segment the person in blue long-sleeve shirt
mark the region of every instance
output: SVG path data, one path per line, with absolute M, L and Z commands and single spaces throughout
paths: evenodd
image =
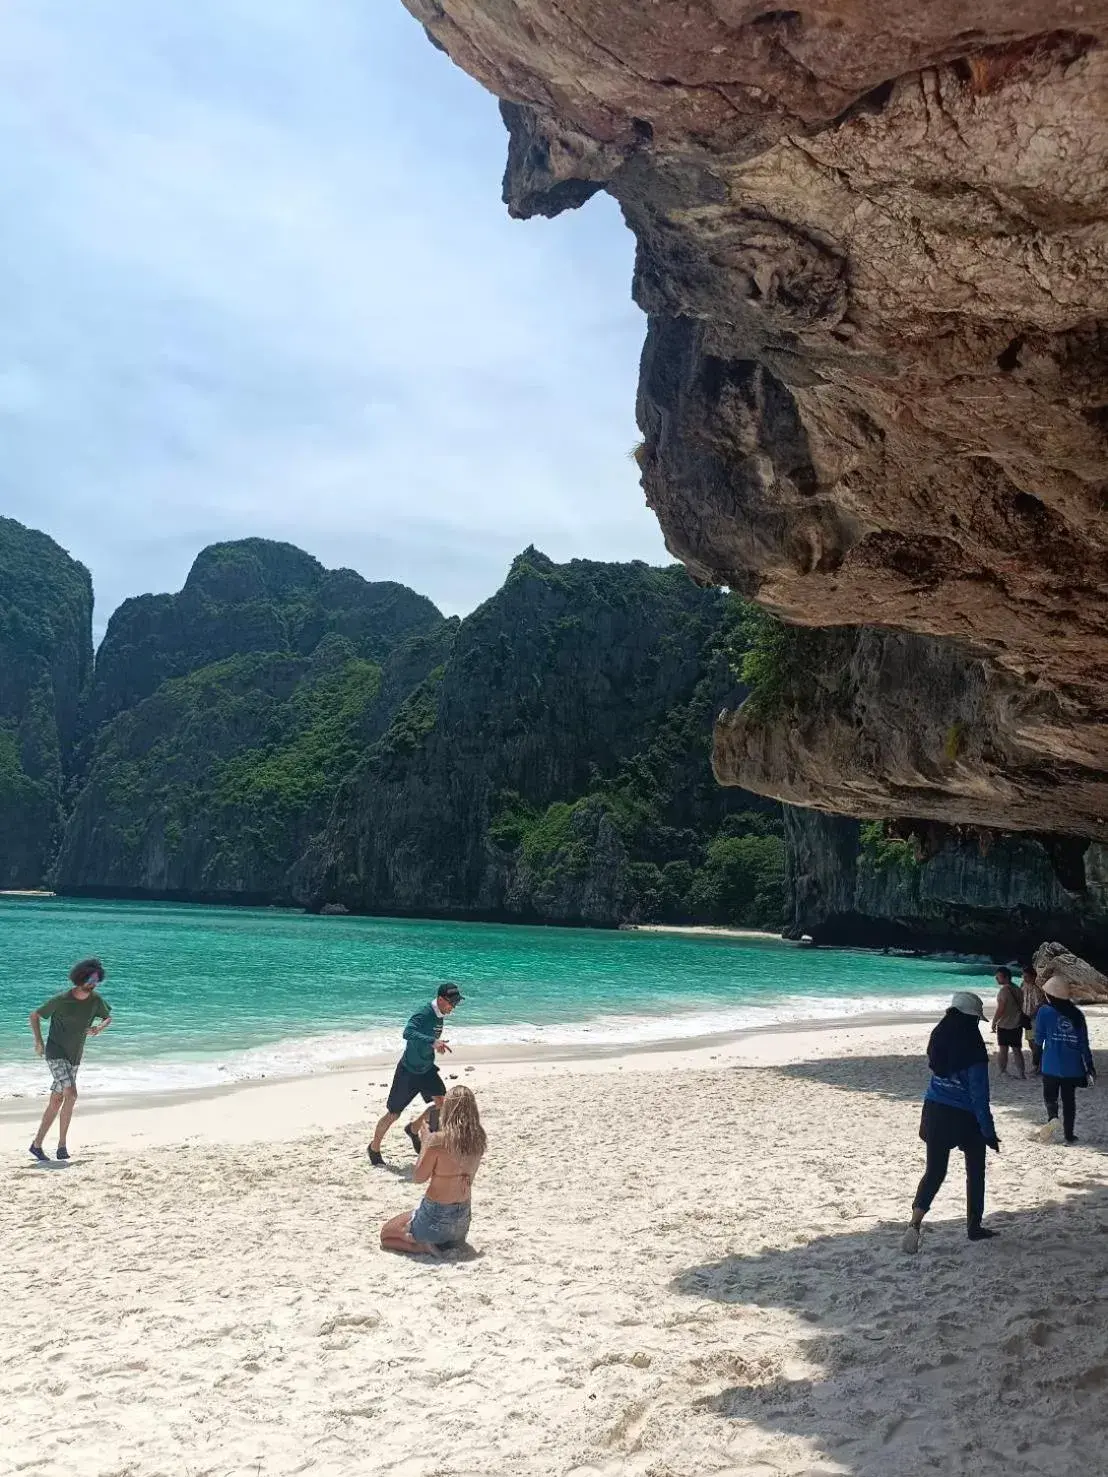
M 996 1234 L 983 1226 L 986 1148 L 999 1152 L 1000 1146 L 990 1108 L 988 1054 L 979 1029 L 985 1013 L 981 998 L 972 992 L 956 992 L 949 1008 L 930 1036 L 927 1055 L 932 1074 L 924 1099 L 919 1133 L 926 1146 L 926 1167 L 913 1203 L 911 1223 L 903 1238 L 903 1250 L 913 1253 L 919 1250 L 923 1220 L 945 1179 L 952 1149 L 959 1148 L 965 1156 L 967 1187 L 967 1234 L 972 1241 L 988 1239 Z
M 1085 1016 L 1071 998 L 1072 990 L 1068 981 L 1055 977 L 1042 985 L 1046 999 L 1034 1018 L 1035 1035 L 1041 1049 L 1043 1094 L 1049 1120 L 1039 1135 L 1049 1141 L 1057 1127 L 1060 1096 L 1065 1143 L 1075 1143 L 1076 1089 L 1095 1081 L 1096 1075 Z

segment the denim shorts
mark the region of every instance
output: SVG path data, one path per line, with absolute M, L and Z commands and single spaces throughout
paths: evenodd
M 470 1201 L 442 1205 L 425 1197 L 413 1214 L 409 1226 L 409 1233 L 416 1240 L 438 1247 L 447 1246 L 464 1241 L 470 1227 L 471 1215 Z

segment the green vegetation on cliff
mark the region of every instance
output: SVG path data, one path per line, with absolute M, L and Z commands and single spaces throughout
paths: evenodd
M 255 653 L 234 657 L 164 683 L 154 695 L 111 722 L 98 743 L 87 783 L 70 822 L 58 874 L 63 885 L 156 894 L 271 900 L 288 898 L 287 874 L 315 829 L 322 825 L 340 779 L 351 769 L 374 732 L 373 717 L 381 686 L 381 667 L 354 655 L 345 641 L 330 638 L 311 658 Z
M 574 561 L 560 566 L 531 548 L 517 558 L 501 591 L 461 623 L 448 660 L 413 697 L 341 791 L 326 836 L 308 860 L 302 885 L 306 899 L 368 910 L 425 911 L 610 923 L 631 920 L 732 922 L 773 927 L 782 919 L 783 850 L 778 806 L 716 785 L 709 768 L 712 718 L 736 688 L 728 662 L 744 617 L 740 602 L 693 587 L 682 569 Z
M 91 666 L 92 589 L 89 573 L 50 538 L 0 516 L 0 887 L 41 887 L 59 837 L 65 783 L 70 770 L 80 695 Z
M 340 782 L 388 727 L 398 706 L 441 654 L 445 622 L 429 601 L 398 585 L 369 583 L 350 571 L 329 571 L 292 546 L 248 540 L 207 549 L 198 557 L 180 596 L 145 596 L 126 603 L 109 624 L 86 711 L 92 732 L 84 782 L 65 833 L 56 876 L 61 890 L 288 902 L 290 871 L 326 818 Z
M 464 620 L 444 620 L 429 602 L 398 585 L 372 585 L 349 571 L 330 571 L 289 545 L 249 540 L 203 550 L 180 593 L 131 599 L 112 617 L 85 700 L 80 782 L 60 851 L 55 880 L 63 892 L 260 901 L 340 902 L 353 909 L 614 924 L 625 920 L 698 921 L 778 926 L 783 912 L 779 808 L 715 784 L 710 767 L 711 728 L 716 710 L 737 695 L 730 659 L 745 638 L 741 603 L 693 585 L 682 569 L 576 561 L 559 566 L 533 548 L 516 558 L 501 590 Z M 0 743 L 0 786 L 13 813 L 38 801 L 15 766 L 13 745 Z

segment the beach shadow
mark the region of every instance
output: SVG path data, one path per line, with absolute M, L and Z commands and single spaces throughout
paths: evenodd
M 461 1245 L 449 1248 L 436 1255 L 397 1251 L 390 1248 L 379 1248 L 383 1254 L 410 1262 L 429 1269 L 447 1265 L 472 1262 L 483 1259 L 485 1253 L 467 1242 Z
M 725 1333 L 702 1361 L 704 1383 L 724 1385 L 693 1400 L 695 1409 L 722 1422 L 739 1421 L 809 1442 L 812 1473 L 841 1472 L 856 1477 L 913 1477 L 928 1470 L 987 1477 L 1006 1471 L 1052 1473 L 1103 1469 L 1103 1397 L 1108 1385 L 1108 1187 L 1087 1180 L 1088 1189 L 1067 1201 L 988 1217 L 999 1238 L 970 1244 L 961 1223 L 941 1223 L 928 1230 L 918 1257 L 899 1249 L 905 1221 L 838 1236 L 821 1236 L 802 1246 L 690 1267 L 673 1280 L 674 1291 L 695 1300 L 742 1306 L 743 1332 L 729 1349 Z M 779 1317 L 770 1316 L 763 1336 L 750 1308 L 786 1311 L 801 1323 L 783 1356 Z
M 394 1165 L 386 1161 L 383 1165 L 377 1166 L 371 1165 L 367 1158 L 365 1167 L 373 1174 L 380 1174 L 384 1173 L 396 1179 L 406 1183 L 411 1183 L 413 1178 L 414 1164 L 406 1166 Z
M 919 1058 L 896 1055 L 860 1055 L 777 1066 L 771 1069 L 793 1080 L 826 1085 L 845 1091 L 871 1094 L 891 1100 L 921 1103 L 930 1077 L 925 1059 L 926 1034 Z M 1029 1136 L 1047 1121 L 1040 1079 L 1028 1076 L 1025 1082 L 1013 1077 L 999 1078 L 990 1057 L 990 1091 L 993 1110 L 1015 1111 L 1026 1125 Z M 1108 1154 L 1108 1089 L 1093 1089 L 1077 1093 L 1077 1132 L 1081 1146 Z

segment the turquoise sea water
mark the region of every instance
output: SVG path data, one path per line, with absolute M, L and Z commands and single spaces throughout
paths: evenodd
M 949 990 L 965 985 L 968 966 L 936 960 L 905 960 L 865 952 L 809 950 L 774 941 L 367 918 L 322 918 L 289 912 L 141 903 L 0 898 L 0 1098 L 42 1091 L 45 1071 L 33 1055 L 28 1012 L 67 985 L 65 973 L 75 960 L 95 953 L 109 973 L 102 991 L 114 1012 L 113 1028 L 88 1044 L 81 1079 L 85 1093 L 182 1089 L 259 1076 L 291 1075 L 370 1055 L 399 1053 L 402 1024 L 442 980 L 457 980 L 468 997 L 449 1025 L 455 1047 L 517 1042 L 599 1045 L 669 1039 L 780 1021 L 880 1010 L 933 1008 Z

